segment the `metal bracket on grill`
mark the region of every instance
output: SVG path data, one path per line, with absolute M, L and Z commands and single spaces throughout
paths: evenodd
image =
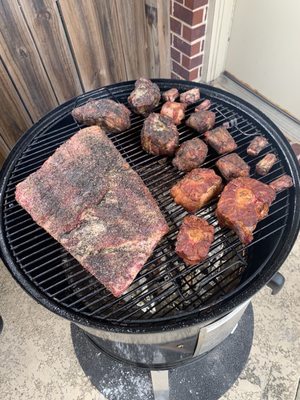
M 267 284 L 267 286 L 271 288 L 272 291 L 271 294 L 274 295 L 278 294 L 284 285 L 285 281 L 285 279 L 283 275 L 281 273 L 277 272 L 278 273 L 275 273 L 271 279 Z
M 194 351 L 193 357 L 196 357 L 200 355 L 201 354 L 203 345 L 205 342 L 207 332 L 205 327 L 201 329 L 200 328 L 199 336 L 198 334 L 198 339 L 196 347 Z
M 209 351 L 215 347 L 223 341 L 235 328 L 250 302 L 250 300 L 247 300 L 235 309 L 230 313 L 216 321 L 206 326 L 201 328 L 198 335 L 198 340 L 194 352 L 193 357 L 196 357 Z

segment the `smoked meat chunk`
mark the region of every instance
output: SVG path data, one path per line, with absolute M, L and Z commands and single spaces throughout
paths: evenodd
M 128 98 L 128 101 L 133 111 L 138 114 L 145 116 L 149 115 L 152 111 L 159 103 L 161 96 L 159 87 L 151 81 L 145 78 L 139 78 L 135 83 L 135 89 L 133 90 Z
M 184 120 L 185 114 L 186 104 L 182 103 L 175 102 L 171 102 L 167 101 L 169 102 L 164 103 L 160 112 L 160 114 L 170 118 L 174 124 L 179 125 L 181 122 L 183 118 Z
M 225 179 L 229 181 L 235 178 L 242 177 L 247 177 L 249 176 L 250 168 L 247 164 L 238 154 L 234 153 L 221 157 L 216 163 L 216 165 Z
M 130 128 L 131 124 L 130 120 L 130 116 L 131 112 L 127 109 L 125 105 L 121 104 L 109 99 L 103 99 L 95 100 L 91 99 L 85 104 L 79 107 L 75 108 L 72 112 L 72 116 L 79 122 L 89 126 L 92 125 L 97 125 L 99 126 L 108 132 L 115 133 L 121 132 L 125 130 Z
M 202 261 L 206 258 L 210 247 L 214 239 L 214 228 L 204 219 L 193 215 L 189 215 L 184 218 L 177 237 L 176 246 L 175 250 L 179 257 L 181 257 L 187 265 L 193 265 L 197 264 Z
M 179 95 L 179 92 L 177 88 L 172 88 L 168 90 L 164 92 L 163 91 L 162 97 L 165 101 L 174 102 Z
M 182 143 L 180 147 L 176 153 L 176 155 L 172 162 L 173 165 L 180 170 L 188 172 L 195 168 L 199 167 L 205 160 L 208 152 L 208 148 L 206 144 L 202 140 L 198 138 L 193 138 Z
M 247 148 L 247 154 L 254 157 L 258 155 L 263 149 L 267 147 L 269 143 L 268 142 L 266 138 L 262 136 L 258 136 L 254 137 Z
M 276 193 L 279 192 L 280 192 L 293 186 L 294 185 L 293 180 L 291 176 L 285 174 L 271 182 L 269 185 L 272 189 L 274 189 Z
M 169 118 L 157 113 L 152 113 L 145 119 L 141 134 L 141 143 L 143 150 L 153 155 L 163 155 L 170 156 L 174 154 L 179 144 L 179 133 L 177 129 L 175 124 Z
M 237 149 L 237 145 L 235 141 L 228 131 L 225 127 L 218 127 L 210 131 L 207 131 L 204 135 L 204 137 L 207 143 L 219 154 L 223 154 L 231 152 Z
M 16 187 L 16 200 L 31 216 L 36 223 L 42 227 L 66 249 L 83 267 L 97 278 L 116 297 L 120 296 L 130 285 L 149 257 L 162 236 L 168 232 L 168 226 L 157 204 L 139 176 L 127 163 L 101 128 L 94 126 L 84 129 L 75 134 L 55 151 L 38 170 L 30 175 Z
M 198 88 L 194 88 L 180 94 L 180 102 L 185 103 L 188 105 L 194 103 L 200 99 L 200 89 Z
M 213 127 L 215 123 L 215 113 L 214 113 L 210 111 L 198 111 L 193 113 L 192 113 L 186 122 L 186 125 L 194 129 L 199 133 L 203 133 L 213 128 Z
M 225 226 L 235 231 L 243 244 L 249 244 L 253 239 L 253 232 L 255 229 L 258 222 L 267 216 L 271 204 L 274 200 L 276 195 L 275 191 L 268 185 L 254 179 L 246 177 L 242 177 L 233 180 L 226 185 L 220 197 L 217 207 L 216 213 L 220 226 Z
M 220 193 L 222 189 L 222 180 L 212 169 L 202 168 L 195 168 L 171 188 L 171 195 L 176 203 L 184 207 L 187 211 L 194 212 L 201 208 Z
M 268 174 L 271 169 L 276 162 L 277 162 L 277 158 L 275 154 L 271 153 L 268 154 L 256 164 L 256 168 L 255 169 L 258 174 L 263 176 Z

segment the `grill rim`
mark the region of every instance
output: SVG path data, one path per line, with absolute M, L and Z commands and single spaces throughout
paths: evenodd
M 167 330 L 172 330 L 201 323 L 206 323 L 214 319 L 219 318 L 233 310 L 237 306 L 251 297 L 266 284 L 278 270 L 288 255 L 296 239 L 300 226 L 300 214 L 296 212 L 300 202 L 300 168 L 296 157 L 288 141 L 276 125 L 266 116 L 252 105 L 234 95 L 208 85 L 187 81 L 182 81 L 166 79 L 152 79 L 152 81 L 170 86 L 174 85 L 180 89 L 180 84 L 185 86 L 202 88 L 212 92 L 215 97 L 230 104 L 251 117 L 262 127 L 266 129 L 277 142 L 277 146 L 284 155 L 295 184 L 294 188 L 295 192 L 294 201 L 287 206 L 293 210 L 292 224 L 282 246 L 278 246 L 267 258 L 264 263 L 260 265 L 254 278 L 244 285 L 241 292 L 230 294 L 226 299 L 206 310 L 198 311 L 179 317 L 181 319 L 171 321 L 166 318 Z M 148 323 L 144 321 L 136 326 L 132 324 L 128 325 L 120 323 L 116 325 L 109 321 L 90 318 L 77 313 L 49 298 L 36 286 L 30 280 L 14 262 L 5 234 L 3 212 L 0 216 L 0 246 L 1 258 L 13 277 L 28 294 L 51 311 L 71 321 L 87 326 L 117 332 L 145 333 L 150 332 L 162 332 L 161 321 L 158 327 L 151 318 Z M 3 206 L 7 182 L 13 169 L 18 161 L 18 157 L 23 151 L 25 146 L 37 133 L 41 134 L 44 129 L 49 129 L 66 114 L 70 112 L 81 99 L 105 89 L 109 90 L 118 87 L 134 85 L 135 80 L 110 85 L 93 90 L 71 99 L 49 112 L 28 130 L 24 134 L 15 145 L 2 167 L 0 175 L 0 204 Z M 279 242 L 284 232 L 284 228 L 277 241 Z

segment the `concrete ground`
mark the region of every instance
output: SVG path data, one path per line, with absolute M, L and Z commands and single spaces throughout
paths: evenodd
M 0 262 L 0 313 L 4 321 L 4 328 L 0 338 L 0 399 L 7 400 L 102 400 L 105 399 L 93 386 L 83 372 L 75 356 L 70 335 L 70 323 L 48 311 L 27 295 L 13 279 L 5 267 Z M 300 236 L 281 269 L 286 279 L 285 286 L 277 296 L 271 296 L 270 289 L 264 288 L 253 298 L 255 321 L 254 342 L 246 368 L 232 388 L 223 396 L 221 400 L 300 400 L 299 378 L 300 374 L 300 297 L 299 293 L 300 271 Z M 292 139 L 293 144 L 300 133 L 296 132 Z M 299 150 L 300 144 L 296 144 L 295 150 Z

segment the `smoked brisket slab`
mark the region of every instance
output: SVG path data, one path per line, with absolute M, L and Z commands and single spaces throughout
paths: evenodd
M 16 200 L 31 216 L 34 220 L 59 242 L 75 258 L 109 290 L 118 298 L 130 285 L 149 257 L 162 236 L 168 232 L 168 226 L 157 204 L 139 176 L 122 157 L 111 141 L 99 127 L 91 126 L 80 131 L 56 150 L 54 154 L 39 169 L 16 186 Z

